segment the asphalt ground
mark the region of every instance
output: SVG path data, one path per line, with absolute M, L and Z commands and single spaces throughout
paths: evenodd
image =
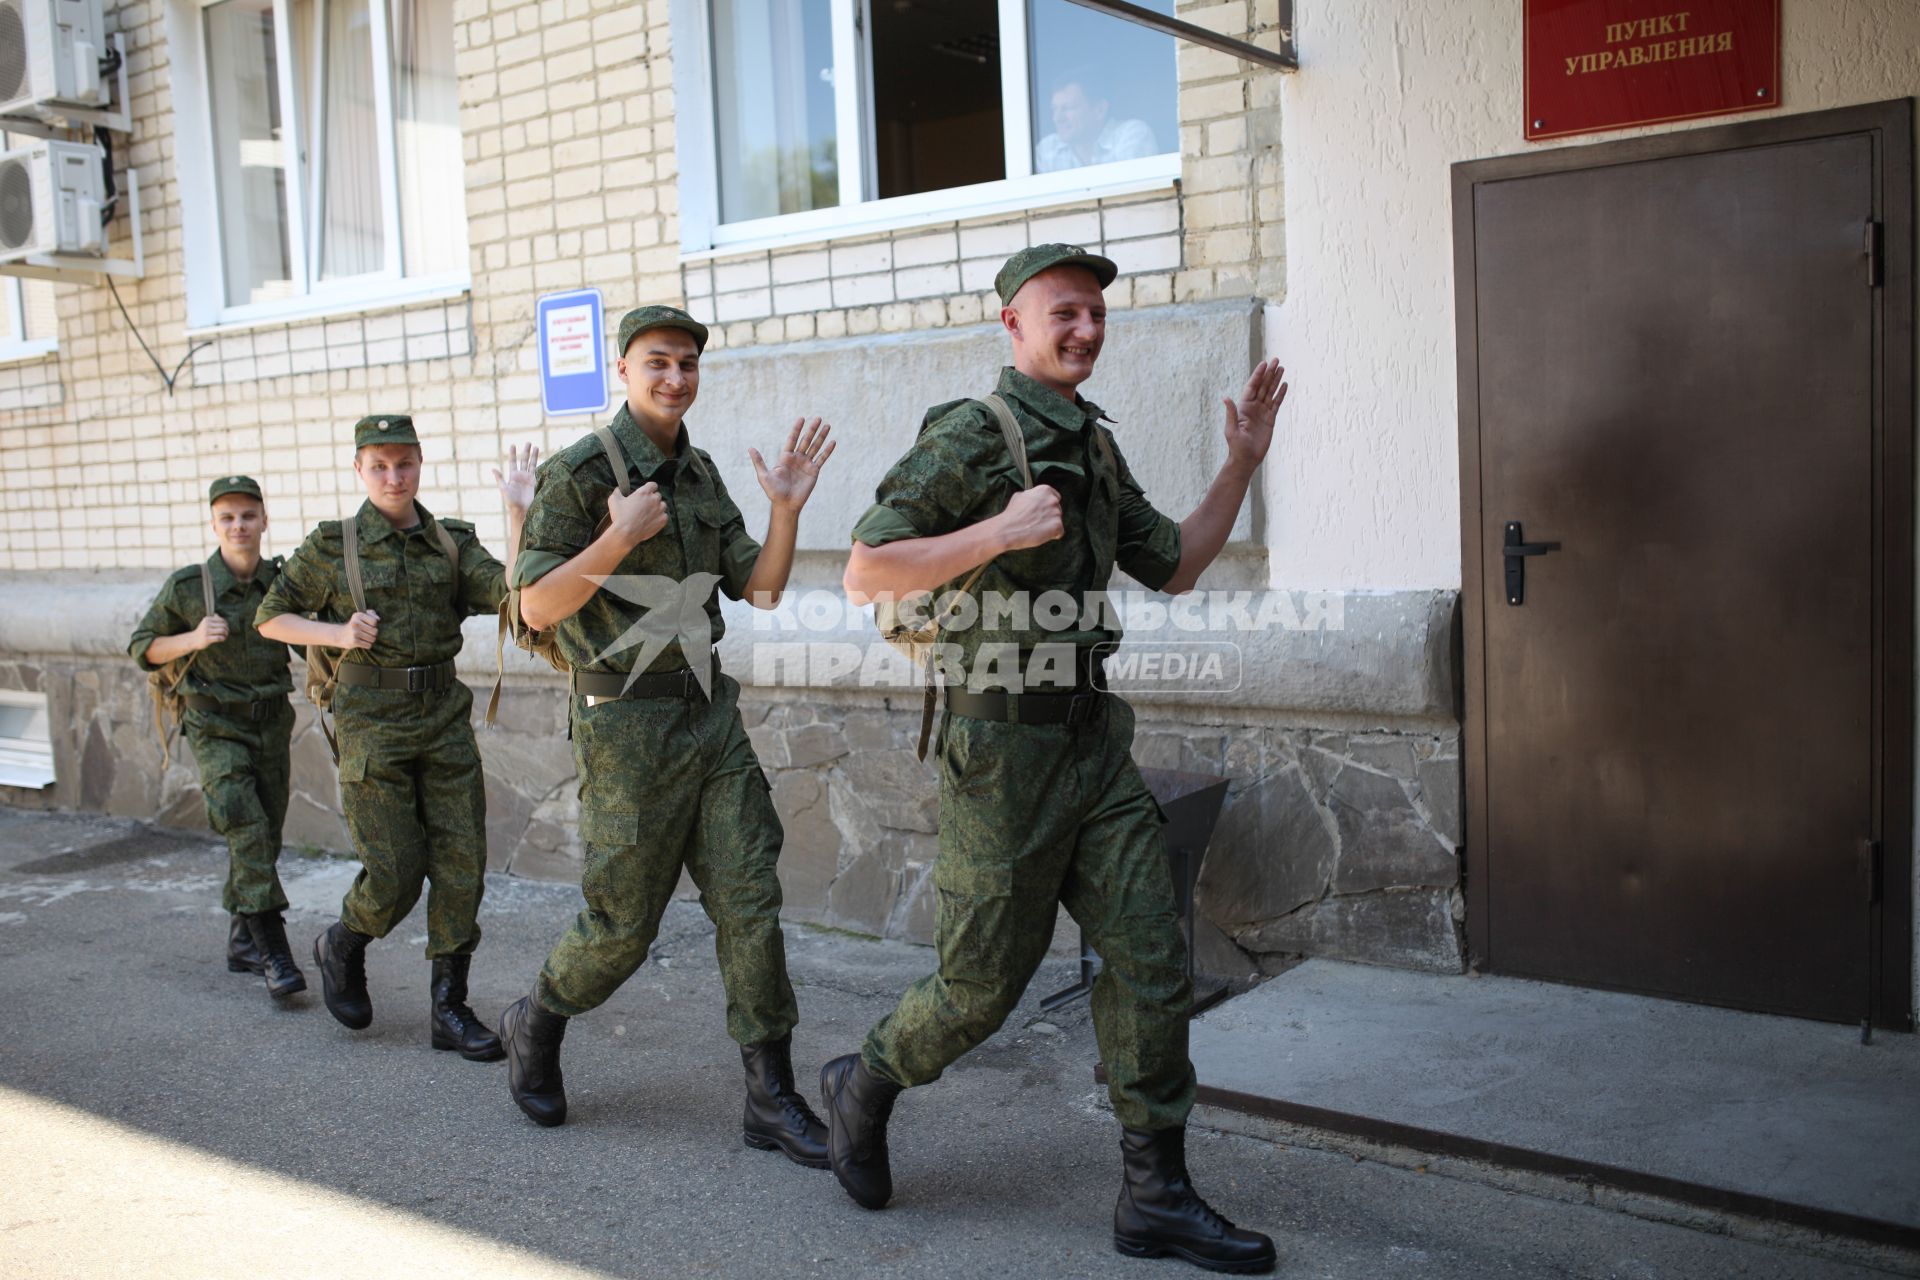
M 896 1197 L 886 1212 L 862 1211 L 823 1173 L 740 1144 L 741 1067 L 725 1028 L 710 926 L 694 904 L 671 906 L 651 960 L 607 1006 L 571 1024 L 563 1055 L 571 1109 L 565 1127 L 540 1130 L 511 1105 L 502 1064 L 475 1064 L 428 1048 L 423 912 L 368 952 L 376 1021 L 360 1034 L 335 1024 L 321 1005 L 307 947 L 333 917 L 355 864 L 286 856 L 290 932 L 313 989 L 277 1008 L 257 978 L 225 971 L 219 844 L 122 820 L 0 810 L 0 1210 L 0 1276 L 570 1276 L 1177 1277 L 1201 1274 L 1179 1262 L 1121 1259 L 1108 1236 L 1118 1175 L 1117 1127 L 1090 1075 L 1096 1052 L 1085 1002 L 1042 1016 L 1037 996 L 1072 981 L 1072 961 L 1051 958 L 1005 1029 L 934 1085 L 902 1096 L 891 1128 Z M 1197 1186 L 1230 1218 L 1274 1235 L 1286 1277 L 1846 1277 L 1878 1273 L 1829 1257 L 1318 1149 L 1192 1130 L 1188 1155 Z M 803 1021 L 794 1041 L 797 1071 L 810 1082 L 825 1059 L 850 1051 L 900 990 L 933 963 L 930 950 L 791 925 L 786 935 Z M 549 945 L 580 905 L 576 888 L 490 876 L 472 1002 L 489 1023 L 528 987 Z

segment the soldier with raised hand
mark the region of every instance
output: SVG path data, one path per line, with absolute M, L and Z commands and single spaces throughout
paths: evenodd
M 618 329 L 618 371 L 628 393 L 610 426 L 554 455 L 541 474 L 516 572 L 522 619 L 551 637 L 572 674 L 571 736 L 578 772 L 585 908 L 552 949 L 530 994 L 502 1013 L 511 1097 L 532 1120 L 549 1127 L 564 1122 L 567 1104 L 558 1057 L 567 1022 L 601 1005 L 642 965 L 683 866 L 714 923 L 729 1035 L 739 1044 L 747 1081 L 742 1136 L 750 1147 L 780 1151 L 803 1166 L 826 1167 L 825 1129 L 794 1087 L 790 1046 L 798 1011 L 786 967 L 776 866 L 784 835 L 738 709 L 739 684 L 719 669 L 712 648 L 725 630 L 716 590 L 771 610 L 788 582 L 801 510 L 834 446 L 820 420 L 795 422 L 774 464 L 748 451 L 772 510 L 764 544 L 752 539 L 710 456 L 692 445 L 684 421 L 698 394 L 706 328 L 678 307 L 644 306 L 625 315 Z
M 289 905 L 276 871 L 290 787 L 289 745 L 294 716 L 288 697 L 291 689 L 287 645 L 261 635 L 253 625 L 254 613 L 281 565 L 260 552 L 268 521 L 261 488 L 250 476 L 234 475 L 212 481 L 209 491 L 211 523 L 219 548 L 205 561 L 173 572 L 132 635 L 128 652 L 149 673 L 192 654 L 182 686 L 185 706 L 181 726 L 199 769 L 210 826 L 228 842 L 230 864 L 221 899 L 230 916 L 228 969 L 264 975 L 269 994 L 277 1000 L 307 989 L 287 942 L 282 915 Z
M 1103 347 L 1106 313 L 1102 291 L 1117 275 L 1113 262 L 1070 245 L 1039 245 L 1013 255 L 995 278 L 1014 358 L 994 390 L 1014 420 L 1003 429 L 993 404 L 972 399 L 935 407 L 914 444 L 881 481 L 874 504 L 857 524 L 844 584 L 855 602 L 936 594 L 986 564 L 977 589 L 1007 597 L 1064 591 L 1080 606 L 1064 630 L 1042 629 L 1038 610 L 989 610 L 945 635 L 953 659 L 938 750 L 941 790 L 936 923 L 938 970 L 912 986 L 855 1053 L 829 1062 L 821 1074 L 834 1172 L 859 1205 L 881 1209 L 892 1193 L 886 1124 L 901 1089 L 929 1083 L 1004 1023 L 1045 954 L 1063 903 L 1104 961 L 1091 998 L 1094 1024 L 1122 1137 L 1123 1181 L 1115 1212 L 1115 1248 L 1133 1256 L 1174 1255 L 1213 1270 L 1253 1273 L 1271 1269 L 1276 1257 L 1269 1237 L 1237 1228 L 1206 1205 L 1188 1179 L 1183 1134 L 1195 1092 L 1186 1034 L 1191 992 L 1158 809 L 1131 758 L 1134 712 L 1106 689 L 1100 658 L 1120 636 L 1096 601 L 1116 565 L 1151 590 L 1187 592 L 1223 547 L 1270 439 L 1285 389 L 1277 363 L 1261 363 L 1226 409 L 1226 460 L 1198 507 L 1179 525 L 1153 508 L 1132 475 L 1101 409 L 1078 395 Z M 978 677 L 1011 656 L 1019 661 L 1013 688 L 987 689 Z M 1013 455 L 1016 429 L 1028 466 Z
M 354 426 L 354 469 L 369 497 L 351 520 L 365 610 L 356 609 L 342 521 L 322 521 L 288 561 L 258 610 L 260 633 L 289 643 L 342 649 L 333 700 L 343 812 L 362 869 L 342 902 L 341 917 L 313 943 L 326 1006 L 338 1021 L 356 1031 L 371 1025 L 372 1005 L 366 982 L 365 948 L 402 923 L 427 887 L 427 955 L 431 963 L 430 1044 L 480 1062 L 502 1057 L 499 1041 L 467 1005 L 470 959 L 482 935 L 477 920 L 486 867 L 484 779 L 471 722 L 472 692 L 454 675 L 463 618 L 496 611 L 506 594 L 506 568 L 481 545 L 470 522 L 436 518 L 417 502 L 423 454 L 410 416 L 394 413 L 365 416 Z M 509 449 L 507 473 L 494 472 L 509 509 L 510 544 L 516 539 L 531 494 L 537 449 Z

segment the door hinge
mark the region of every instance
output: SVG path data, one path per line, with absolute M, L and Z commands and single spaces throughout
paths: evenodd
M 1863 247 L 1867 265 L 1867 283 L 1869 288 L 1877 288 L 1883 284 L 1883 267 L 1884 225 L 1876 219 L 1865 223 Z
M 1884 844 L 1879 840 L 1869 838 L 1861 840 L 1861 846 L 1867 877 L 1867 903 L 1872 906 L 1880 901 L 1884 869 Z

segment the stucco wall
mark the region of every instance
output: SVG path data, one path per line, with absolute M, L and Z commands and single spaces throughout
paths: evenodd
M 1304 70 L 1280 84 L 1287 265 L 1286 297 L 1269 326 L 1269 341 L 1289 366 L 1293 390 L 1283 439 L 1267 469 L 1270 569 L 1275 585 L 1383 589 L 1459 585 L 1459 498 L 1449 166 L 1458 161 L 1713 124 L 1725 119 L 1541 144 L 1524 143 L 1520 5 L 1513 0 L 1348 0 L 1295 6 Z M 1783 111 L 1797 113 L 1920 93 L 1920 7 L 1905 0 L 1782 0 Z

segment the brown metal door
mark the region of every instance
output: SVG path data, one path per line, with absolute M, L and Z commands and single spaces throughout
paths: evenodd
M 1803 1015 L 1858 1021 L 1867 993 L 1870 936 L 1861 840 L 1873 831 L 1874 309 L 1862 236 L 1874 215 L 1872 141 L 1860 134 L 1550 173 L 1476 185 L 1472 197 L 1479 445 L 1479 602 L 1484 668 L 1485 919 L 1470 923 L 1487 967 L 1505 972 Z M 1508 522 L 1525 542 L 1559 548 L 1522 558 L 1523 598 L 1508 603 Z

